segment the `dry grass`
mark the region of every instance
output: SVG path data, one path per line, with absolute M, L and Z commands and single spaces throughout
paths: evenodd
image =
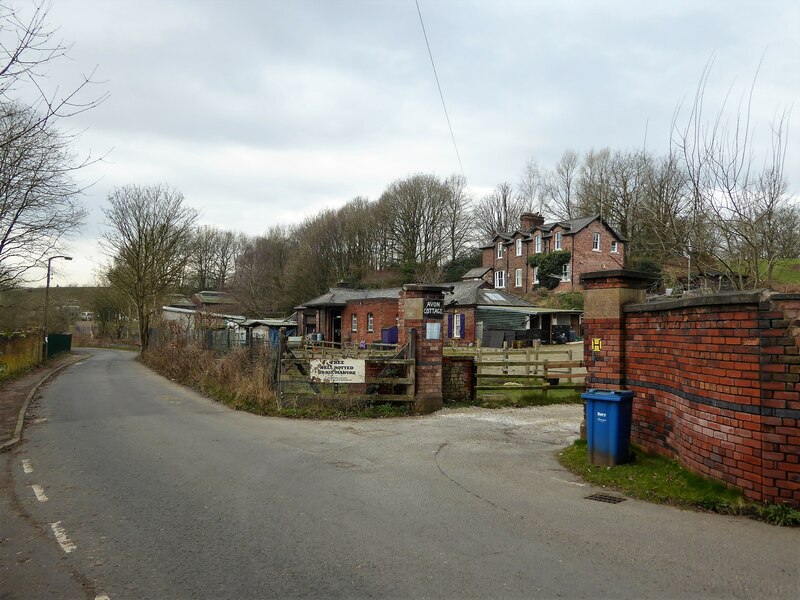
M 244 410 L 258 414 L 274 414 L 277 409 L 275 394 L 271 388 L 272 378 L 272 356 L 268 349 L 263 351 L 244 348 L 237 349 L 223 356 L 217 356 L 212 352 L 193 345 L 174 343 L 153 347 L 146 352 L 143 359 L 146 364 L 163 375 L 173 380 L 195 388 L 237 410 Z
M 172 380 L 194 388 L 207 395 L 235 409 L 263 415 L 318 419 L 379 418 L 404 416 L 413 414 L 413 410 L 404 404 L 388 404 L 375 400 L 355 399 L 344 395 L 335 399 L 311 396 L 294 399 L 280 404 L 272 387 L 272 378 L 274 354 L 269 348 L 262 350 L 237 349 L 222 356 L 193 344 L 188 344 L 183 340 L 177 338 L 171 342 L 153 345 L 144 355 L 143 360 L 149 367 Z

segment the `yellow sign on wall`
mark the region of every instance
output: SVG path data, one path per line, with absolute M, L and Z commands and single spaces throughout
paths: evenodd
M 592 350 L 593 352 L 597 352 L 601 351 L 602 347 L 602 342 L 601 338 L 592 338 L 591 342 Z

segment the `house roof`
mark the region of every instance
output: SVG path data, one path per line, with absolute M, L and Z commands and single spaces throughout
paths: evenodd
M 200 312 L 205 317 L 217 318 L 238 323 L 245 321 L 246 317 L 242 315 L 234 315 L 218 313 L 212 313 Z M 166 313 L 182 314 L 187 315 L 195 315 L 199 312 L 195 309 L 182 308 L 171 306 L 162 306 L 162 311 Z
M 276 318 L 263 318 L 261 319 L 247 319 L 239 324 L 240 327 L 248 328 L 260 326 L 277 327 L 296 327 L 297 323 L 293 320 Z
M 483 277 L 486 273 L 493 269 L 490 267 L 476 267 L 467 271 L 461 278 L 463 280 L 475 279 L 479 279 Z
M 445 303 L 446 307 L 455 306 L 522 306 L 529 307 L 534 305 L 518 297 L 500 290 L 490 288 L 486 282 L 481 280 L 472 280 L 456 282 L 448 285 L 453 285 L 453 296 L 445 294 Z
M 168 301 L 168 306 L 172 307 L 181 308 L 193 308 L 194 304 L 186 297 L 179 294 L 174 294 L 169 296 Z
M 204 291 L 200 291 L 194 294 L 192 298 L 196 298 L 201 303 L 205 305 L 218 304 L 235 304 L 236 302 L 234 297 L 226 292 L 218 291 L 211 291 L 208 290 Z
M 356 300 L 387 299 L 395 299 L 399 298 L 401 288 L 366 289 L 340 288 L 331 288 L 325 293 L 295 308 L 297 309 L 327 306 L 345 306 L 348 302 Z
M 549 222 L 538 226 L 534 226 L 530 231 L 526 232 L 518 230 L 510 233 L 505 232 L 497 233 L 491 242 L 480 247 L 483 248 L 491 248 L 495 246 L 498 238 L 502 239 L 506 245 L 512 243 L 515 235 L 523 233 L 529 241 L 536 230 L 542 231 L 545 238 L 550 237 L 553 229 L 557 226 L 561 226 L 564 230 L 564 235 L 573 235 L 581 231 L 591 223 L 599 219 L 612 234 L 620 241 L 628 241 L 621 236 L 604 220 L 598 215 L 590 216 L 566 220 Z
M 473 306 L 477 305 L 488 306 L 513 306 L 532 307 L 532 304 L 511 294 L 491 288 L 486 281 L 478 279 L 446 283 L 441 285 L 454 287 L 452 294 L 445 292 L 444 301 L 446 306 Z M 296 308 L 301 309 L 329 307 L 331 306 L 344 307 L 348 302 L 360 300 L 387 299 L 398 300 L 402 288 L 371 289 L 330 288 L 328 292 L 311 300 Z

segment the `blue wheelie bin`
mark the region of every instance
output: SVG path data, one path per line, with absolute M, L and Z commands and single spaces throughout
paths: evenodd
M 626 463 L 629 459 L 629 444 L 631 428 L 632 401 L 634 393 L 631 391 L 590 389 L 580 395 L 586 402 L 587 435 L 589 459 L 592 464 L 612 466 Z

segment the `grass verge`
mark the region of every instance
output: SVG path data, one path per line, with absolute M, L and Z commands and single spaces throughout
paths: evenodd
M 494 391 L 482 391 L 478 392 L 475 404 L 488 408 L 520 407 L 549 405 L 554 404 L 565 404 L 582 403 L 580 392 L 570 388 L 562 389 L 555 387 L 549 389 L 546 394 L 539 391 L 519 390 L 509 386 L 508 390 Z
M 579 440 L 558 454 L 559 461 L 564 467 L 592 484 L 619 491 L 631 497 L 653 502 L 725 514 L 744 515 L 776 525 L 800 527 L 800 511 L 787 505 L 761 505 L 746 501 L 740 492 L 726 487 L 722 484 L 688 472 L 675 461 L 661 456 L 647 453 L 637 448 L 633 448 L 635 459 L 632 463 L 613 467 L 597 466 L 589 464 L 587 442 Z

